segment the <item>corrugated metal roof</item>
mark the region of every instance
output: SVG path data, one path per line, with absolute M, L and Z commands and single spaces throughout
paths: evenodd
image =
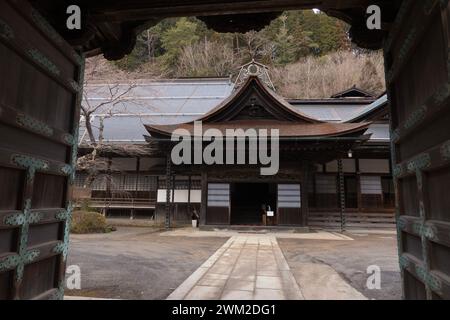
M 366 132 L 366 134 L 372 134 L 370 141 L 379 142 L 389 142 L 390 140 L 390 133 L 389 124 L 371 124 Z
M 153 81 L 139 81 L 135 83 L 101 84 L 103 83 L 91 84 L 85 87 L 85 98 L 82 104 L 89 105 L 90 110 L 99 106 L 91 119 L 95 137 L 98 138 L 99 118 L 104 117 L 104 140 L 110 142 L 145 142 L 143 135 L 147 133 L 142 123 L 151 124 L 175 124 L 193 121 L 208 112 L 215 107 L 231 94 L 234 84 L 227 78 L 203 78 L 198 79 L 184 79 Z M 80 126 L 80 143 L 87 142 L 88 138 L 85 127 L 81 121 Z
M 112 85 L 98 83 L 86 86 L 85 90 L 88 101 L 82 101 L 93 107 L 103 104 L 94 114 L 91 120 L 95 137 L 98 138 L 99 117 L 104 117 L 104 140 L 108 142 L 135 142 L 140 143 L 145 141 L 144 136 L 147 132 L 143 124 L 156 125 L 170 125 L 184 123 L 198 119 L 216 107 L 232 94 L 234 84 L 229 79 L 222 78 L 206 79 L 187 79 L 152 81 L 138 81 L 134 84 L 123 83 Z M 361 117 L 381 106 L 387 102 L 387 95 L 370 104 L 365 104 L 363 100 L 357 103 L 353 100 L 347 104 L 340 99 L 311 100 L 310 104 L 307 100 L 303 100 L 299 103 L 291 102 L 292 108 L 312 118 L 323 121 L 332 122 L 348 122 Z M 366 133 L 372 133 L 372 140 L 384 141 L 389 139 L 389 125 L 373 124 Z M 82 120 L 80 124 L 80 143 L 88 142 L 88 136 Z M 116 97 L 126 92 L 119 103 L 111 104 L 111 89 Z
M 381 97 L 372 103 L 366 106 L 352 114 L 351 114 L 347 117 L 344 118 L 343 121 L 348 122 L 355 120 L 359 118 L 363 118 L 364 116 L 365 115 L 373 111 L 378 108 L 379 108 L 388 103 L 388 98 L 387 94 L 386 94 Z
M 333 103 L 333 101 L 329 99 L 324 99 L 323 102 L 316 100 L 311 100 L 310 104 L 307 100 L 292 101 L 293 106 L 299 111 L 304 113 L 311 117 L 313 117 L 323 121 L 340 122 L 349 122 L 355 119 L 361 118 L 366 114 L 371 112 L 387 103 L 387 95 L 383 95 L 383 96 L 369 104 L 362 102 L 356 103 L 349 98 L 348 104 L 343 103 L 343 99 L 339 99 L 340 104 Z
M 343 122 L 343 119 L 347 118 L 363 109 L 365 106 L 357 105 L 336 105 L 316 104 L 312 105 L 303 104 L 293 106 L 299 111 L 306 114 L 311 117 L 316 118 L 322 121 L 337 122 Z

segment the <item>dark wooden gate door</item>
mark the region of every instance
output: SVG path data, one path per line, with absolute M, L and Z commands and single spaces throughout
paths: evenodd
M 0 2 L 0 278 L 0 299 L 41 299 L 62 298 L 69 233 L 69 223 L 71 215 L 70 192 L 74 176 L 74 163 L 76 158 L 79 106 L 81 96 L 83 61 L 49 25 L 25 0 L 8 1 L 4 0 Z
M 404 0 L 403 6 L 398 15 L 394 28 L 386 42 L 385 53 L 388 89 L 391 103 L 394 172 L 397 192 L 397 205 L 399 240 L 399 252 L 404 286 L 403 290 L 405 299 L 450 299 L 450 124 L 450 86 L 449 25 L 450 9 L 447 1 L 426 1 Z

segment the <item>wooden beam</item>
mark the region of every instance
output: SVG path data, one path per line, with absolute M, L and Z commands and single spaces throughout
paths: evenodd
M 342 159 L 338 159 L 338 166 L 339 184 L 339 188 L 340 208 L 341 228 L 341 230 L 343 233 L 346 229 L 345 208 L 345 183 L 343 171 L 343 166 Z
M 170 229 L 170 215 L 172 206 L 171 203 L 171 192 L 172 188 L 171 187 L 172 182 L 171 175 L 172 177 L 171 166 L 172 163 L 170 155 L 168 155 L 166 161 L 166 193 L 165 214 L 165 227 L 166 229 Z
M 188 202 L 187 206 L 188 214 L 192 215 L 191 210 L 191 191 L 192 177 L 193 176 L 189 175 L 188 182 Z
M 201 176 L 201 199 L 200 218 L 200 225 L 204 225 L 206 224 L 207 204 L 207 193 L 208 185 L 207 178 L 208 180 L 207 173 L 202 171 Z
M 309 163 L 304 163 L 302 166 L 302 171 L 301 192 L 301 207 L 302 217 L 301 222 L 302 220 L 302 226 L 307 226 L 308 222 L 309 207 L 308 198 L 308 182 L 310 171 L 309 169 L 310 167 Z
M 253 0 L 249 1 L 211 1 L 198 0 L 196 1 L 170 1 L 170 4 L 166 1 L 127 1 L 123 1 L 119 4 L 96 4 L 94 1 L 89 7 L 92 12 L 92 17 L 97 21 L 117 22 L 130 21 L 144 21 L 156 17 L 202 16 L 254 13 L 281 11 L 303 9 L 310 9 L 320 7 L 322 1 L 318 0 L 306 0 L 302 1 L 294 0 L 263 0 L 257 1 Z
M 356 158 L 355 161 L 356 172 L 357 196 L 357 205 L 358 211 L 361 211 L 362 209 L 362 203 L 361 184 L 361 176 L 359 164 L 359 158 Z

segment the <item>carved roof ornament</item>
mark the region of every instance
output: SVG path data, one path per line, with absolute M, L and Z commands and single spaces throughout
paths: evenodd
M 242 86 L 246 82 L 248 78 L 252 76 L 257 77 L 269 88 L 275 92 L 275 88 L 269 76 L 268 67 L 252 59 L 252 61 L 240 67 L 240 71 L 235 83 L 234 90 L 236 90 Z

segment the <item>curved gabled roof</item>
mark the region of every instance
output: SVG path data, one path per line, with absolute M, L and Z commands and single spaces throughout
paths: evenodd
M 298 111 L 284 99 L 271 90 L 256 76 L 250 76 L 244 84 L 216 107 L 196 120 L 202 124 L 202 133 L 209 129 L 218 129 L 225 137 L 228 129 L 234 130 L 239 129 L 245 130 L 252 129 L 265 129 L 269 130 L 278 129 L 280 137 L 315 139 L 329 137 L 338 137 L 350 135 L 358 136 L 363 134 L 371 123 L 331 123 L 318 120 Z M 182 129 L 188 132 L 191 136 L 195 134 L 194 130 L 195 120 L 187 123 L 172 125 L 145 125 L 148 132 L 154 137 L 167 138 L 177 129 Z M 247 112 L 252 108 L 259 109 L 254 114 Z
M 196 120 L 206 122 L 214 122 L 228 120 L 226 121 L 232 120 L 229 115 L 229 109 L 234 108 L 239 108 L 242 110 L 245 106 L 243 103 L 239 104 L 238 101 L 248 94 L 249 90 L 256 90 L 265 99 L 271 102 L 269 106 L 264 106 L 267 108 L 273 108 L 280 112 L 278 115 L 288 121 L 299 121 L 309 123 L 322 123 L 322 121 L 311 117 L 297 110 L 282 97 L 278 95 L 264 84 L 257 76 L 250 76 L 245 83 L 217 106 L 201 117 Z

